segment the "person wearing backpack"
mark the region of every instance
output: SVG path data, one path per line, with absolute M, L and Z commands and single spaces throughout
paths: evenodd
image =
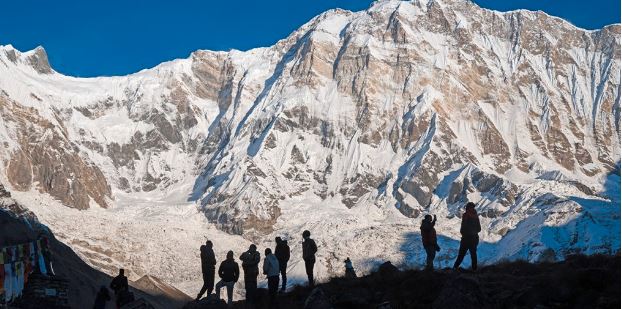
M 286 274 L 287 270 L 287 264 L 290 258 L 290 249 L 288 245 L 287 240 L 283 240 L 279 237 L 275 238 L 276 243 L 276 247 L 274 251 L 274 254 L 278 260 L 282 282 L 281 286 L 281 292 L 284 292 L 286 290 L 287 282 L 287 278 Z
M 426 270 L 433 270 L 433 262 L 437 251 L 440 251 L 437 241 L 437 237 L 435 227 L 436 220 L 436 214 L 432 220 L 432 215 L 427 214 L 422 221 L 420 229 L 423 246 L 425 250 L 426 254 Z
M 478 215 L 475 209 L 475 204 L 471 202 L 467 202 L 465 209 L 465 212 L 462 217 L 460 233 L 462 235 L 460 243 L 459 252 L 453 268 L 457 271 L 465 256 L 467 251 L 469 251 L 471 258 L 471 265 L 473 271 L 477 270 L 477 248 L 479 241 L 478 233 L 481 231 L 481 227 Z
M 313 272 L 314 266 L 316 260 L 315 255 L 317 251 L 317 246 L 314 240 L 310 238 L 311 233 L 307 230 L 305 230 L 302 235 L 304 240 L 302 244 L 303 252 L 303 259 L 305 263 L 305 267 L 308 278 L 309 286 L 314 286 L 314 276 Z

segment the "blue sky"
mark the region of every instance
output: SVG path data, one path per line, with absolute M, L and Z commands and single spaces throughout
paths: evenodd
M 355 11 L 367 8 L 371 0 L 248 0 L 226 1 L 192 0 L 161 1 L 157 0 L 53 0 L 2 1 L 0 13 L 0 45 L 10 44 L 23 51 L 42 45 L 47 50 L 50 61 L 55 70 L 68 75 L 80 76 L 123 75 L 154 66 L 161 62 L 177 58 L 185 58 L 196 49 L 227 50 L 233 48 L 242 50 L 269 45 L 284 37 L 313 17 L 325 10 L 338 7 Z M 503 11 L 521 8 L 544 11 L 552 15 L 562 17 L 583 28 L 594 29 L 613 23 L 620 22 L 620 0 L 474 0 L 481 6 Z

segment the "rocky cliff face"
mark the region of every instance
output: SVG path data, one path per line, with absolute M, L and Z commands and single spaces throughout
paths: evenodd
M 299 203 L 315 206 L 320 214 L 330 217 L 321 205 L 353 209 L 372 207 L 406 218 L 419 218 L 422 213 L 433 212 L 448 218 L 447 234 L 455 236 L 460 206 L 470 199 L 485 217 L 485 241 L 498 241 L 511 230 L 524 227 L 520 224 L 536 213 L 549 215 L 539 201 L 567 202 L 572 195 L 601 199 L 606 175 L 619 173 L 620 143 L 620 24 L 593 31 L 580 29 L 563 20 L 540 12 L 518 11 L 503 13 L 483 9 L 470 2 L 459 0 L 422 0 L 418 1 L 379 1 L 363 12 L 333 10 L 320 15 L 272 47 L 230 52 L 197 51 L 187 59 L 173 61 L 127 76 L 82 79 L 64 76 L 50 69 L 43 49 L 22 53 L 9 46 L 0 47 L 0 131 L 3 174 L 15 190 L 39 190 L 74 208 L 109 207 L 121 193 L 151 192 L 155 196 L 166 196 L 169 192 L 183 190 L 220 229 L 252 239 L 272 234 L 276 224 L 286 230 L 291 219 L 281 217 Z M 565 212 L 560 222 L 574 218 L 575 212 Z

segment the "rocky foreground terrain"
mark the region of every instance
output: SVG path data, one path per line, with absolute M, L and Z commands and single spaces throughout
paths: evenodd
M 434 272 L 413 270 L 405 271 L 398 271 L 389 267 L 362 278 L 353 279 L 335 278 L 312 289 L 305 287 L 297 287 L 291 292 L 279 295 L 281 308 L 329 309 L 402 308 L 553 308 L 619 308 L 621 303 L 620 298 L 620 256 L 568 256 L 564 262 L 533 264 L 522 262 L 502 263 L 485 267 L 474 273 L 469 271 L 438 270 Z M 226 305 L 209 304 L 205 301 L 188 303 L 183 309 L 200 309 L 227 308 Z M 245 308 L 245 302 L 238 302 L 231 308 Z
M 461 208 L 468 200 L 476 203 L 482 220 L 482 258 L 486 264 L 509 258 L 536 261 L 560 260 L 567 254 L 614 254 L 620 251 L 620 24 L 589 31 L 542 12 L 519 10 L 504 13 L 488 10 L 464 0 L 375 1 L 366 11 L 331 10 L 317 16 L 272 46 L 243 51 L 196 51 L 185 59 L 174 60 L 128 76 L 79 78 L 62 75 L 50 66 L 44 48 L 21 52 L 10 46 L 0 46 L 0 180 L 14 191 L 14 196 L 91 265 L 110 274 L 125 266 L 134 280 L 153 274 L 191 294 L 201 287 L 197 248 L 207 237 L 215 240 L 219 260 L 229 248 L 239 252 L 252 242 L 267 248 L 276 235 L 290 239 L 294 256 L 300 256 L 300 232 L 308 228 L 319 242 L 318 278 L 327 278 L 340 272 L 340 261 L 347 255 L 366 273 L 388 259 L 401 267 L 416 267 L 424 261 L 417 228 L 423 214 L 436 213 L 441 241 L 440 266 L 446 265 L 456 254 Z M 297 259 L 289 265 L 294 284 L 305 272 Z

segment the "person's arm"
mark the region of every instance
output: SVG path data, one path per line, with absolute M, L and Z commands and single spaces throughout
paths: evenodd
M 216 264 L 215 254 L 214 254 L 213 250 L 210 250 L 210 254 L 209 259 L 210 264 L 215 266 Z
M 432 222 L 432 226 L 434 226 L 437 220 L 437 216 L 435 214 Z
M 314 255 L 317 252 L 318 248 L 315 241 L 313 239 L 312 242 L 312 251 Z
M 234 266 L 234 282 L 237 282 L 239 277 L 239 267 L 237 263 L 235 263 Z
M 288 245 L 285 249 L 285 261 L 289 261 L 290 257 L 290 249 Z
M 267 274 L 269 269 L 269 262 L 267 258 L 264 258 L 263 269 L 263 274 Z
M 464 215 L 462 217 L 460 231 L 460 232 L 463 236 L 465 233 L 466 224 L 465 223 L 466 219 Z
M 224 271 L 223 266 L 224 262 L 221 262 L 221 263 L 218 270 L 219 277 L 222 278 L 224 275 Z

